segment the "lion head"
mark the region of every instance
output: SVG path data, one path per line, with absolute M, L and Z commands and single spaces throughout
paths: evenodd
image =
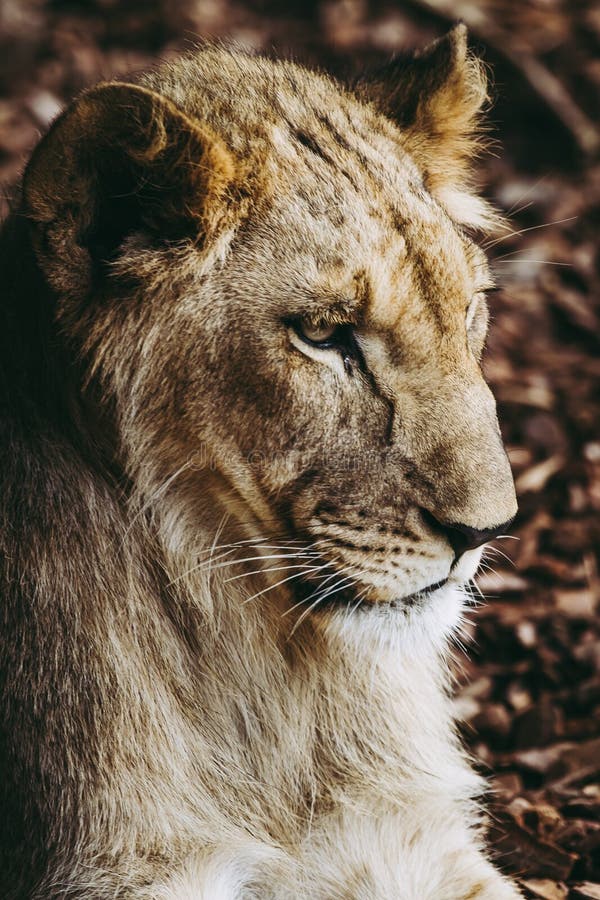
M 185 483 L 185 526 L 189 541 L 206 546 L 223 526 L 230 545 L 261 535 L 276 536 L 300 569 L 291 580 L 302 602 L 317 597 L 319 607 L 363 601 L 363 608 L 419 605 L 447 583 L 462 583 L 475 573 L 483 543 L 506 529 L 516 512 L 515 493 L 492 398 L 479 366 L 487 325 L 486 293 L 493 284 L 485 257 L 470 235 L 494 217 L 467 183 L 477 119 L 486 94 L 481 65 L 467 54 L 465 32 L 460 26 L 418 56 L 393 63 L 349 88 L 295 65 L 209 48 L 146 76 L 137 84 L 107 83 L 85 93 L 59 118 L 36 151 L 24 179 L 25 212 L 32 224 L 37 258 L 55 298 L 57 317 L 76 364 L 84 411 L 101 433 L 102 453 L 148 503 L 164 499 L 160 485 Z M 169 540 L 178 543 L 173 520 Z

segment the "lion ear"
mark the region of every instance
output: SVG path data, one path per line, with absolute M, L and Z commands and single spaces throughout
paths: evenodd
M 120 83 L 99 85 L 81 96 L 55 123 L 36 149 L 22 181 L 25 215 L 34 223 L 34 242 L 40 263 L 51 284 L 59 291 L 87 291 L 105 263 L 115 258 L 124 239 L 133 232 L 145 231 L 159 241 L 189 237 L 199 242 L 206 241 L 222 219 L 228 191 L 235 174 L 234 160 L 221 139 L 203 124 L 188 117 L 166 98 L 146 88 Z
M 487 99 L 487 83 L 482 62 L 468 53 L 466 26 L 459 24 L 444 36 L 410 57 L 396 59 L 363 80 L 357 86 L 361 97 L 375 103 L 381 111 L 398 124 L 403 134 L 405 146 L 422 173 L 427 189 L 448 208 L 450 213 L 461 222 L 479 227 L 490 215 L 487 205 L 469 192 L 470 162 L 480 146 L 480 122 L 482 109 Z

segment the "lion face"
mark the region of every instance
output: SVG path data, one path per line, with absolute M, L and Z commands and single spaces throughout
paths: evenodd
M 488 321 L 485 292 L 492 284 L 484 256 L 426 191 L 411 163 L 391 144 L 379 158 L 381 168 L 362 166 L 362 179 L 344 184 L 333 162 L 289 141 L 289 164 L 280 140 L 277 185 L 285 185 L 234 243 L 221 290 L 227 310 L 213 309 L 208 332 L 218 336 L 218 411 L 221 426 L 237 443 L 232 478 L 245 496 L 262 498 L 253 511 L 259 518 L 263 509 L 290 538 L 300 538 L 319 552 L 319 560 L 346 576 L 342 583 L 372 602 L 406 599 L 450 578 L 471 577 L 480 555 L 473 549 L 506 527 L 516 510 L 512 477 L 500 440 L 493 399 L 478 366 Z M 299 193 L 282 166 L 289 165 L 302 188 Z M 343 163 L 351 167 L 351 149 Z
M 85 96 L 77 109 L 56 125 L 24 184 L 31 217 L 44 237 L 38 238 L 39 256 L 60 299 L 59 308 L 115 409 L 125 467 L 140 472 L 150 459 L 165 478 L 182 469 L 205 447 L 218 473 L 194 466 L 204 523 L 210 515 L 209 493 L 229 492 L 238 518 L 310 549 L 318 576 L 332 578 L 331 601 L 360 596 L 367 604 L 412 603 L 449 581 L 460 582 L 474 575 L 482 543 L 504 530 L 517 511 L 513 483 L 499 433 L 494 402 L 478 365 L 487 328 L 486 292 L 492 285 L 485 259 L 462 225 L 481 223 L 483 207 L 461 182 L 470 123 L 482 100 L 479 68 L 467 58 L 463 32 L 456 32 L 420 58 L 421 81 L 409 77 L 405 90 L 417 90 L 411 113 L 393 122 L 376 79 L 371 100 L 364 85 L 353 94 L 296 67 L 222 55 L 223 85 L 210 65 L 211 91 L 203 90 L 203 55 L 147 80 L 148 89 L 114 85 Z M 56 159 L 65 128 L 80 185 L 68 208 L 46 189 L 39 173 Z M 89 146 L 88 128 L 101 128 L 110 158 L 93 185 L 119 171 L 118 185 L 92 201 L 78 145 Z M 98 262 L 98 246 L 110 260 L 98 277 Z M 407 69 L 391 79 L 399 96 Z M 118 141 L 109 139 L 120 106 Z M 109 211 L 117 202 L 126 228 Z

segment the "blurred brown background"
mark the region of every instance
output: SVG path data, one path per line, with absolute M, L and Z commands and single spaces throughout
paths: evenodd
M 495 772 L 494 842 L 501 864 L 521 875 L 528 897 L 600 899 L 600 579 L 597 556 L 600 545 L 600 257 L 597 239 L 600 185 L 598 114 L 600 103 L 600 6 L 589 0 L 423 0 L 408 2 L 388 0 L 185 0 L 176 3 L 165 0 L 0 0 L 0 213 L 8 211 L 7 197 L 40 133 L 72 95 L 94 81 L 146 67 L 208 38 L 232 40 L 251 48 L 287 55 L 344 75 L 435 38 L 460 17 L 470 26 L 472 43 L 493 68 L 495 102 L 490 117 L 497 147 L 479 166 L 483 190 L 510 216 L 514 232 L 489 245 L 503 292 L 492 297 L 492 326 L 485 367 L 494 389 L 520 499 L 520 515 L 513 532 L 519 540 L 503 540 L 491 551 L 479 584 L 489 601 L 472 615 L 470 661 L 461 660 L 459 707 L 465 719 L 465 734 L 483 769 Z

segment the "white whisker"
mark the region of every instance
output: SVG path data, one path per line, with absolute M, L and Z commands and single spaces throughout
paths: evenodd
M 357 582 L 350 578 L 343 579 L 331 588 L 324 594 L 318 596 L 314 602 L 301 614 L 295 623 L 290 633 L 288 640 L 292 637 L 295 632 L 310 613 L 314 609 L 328 597 L 347 587 L 349 585 L 344 583 L 350 581 L 355 584 Z
M 517 216 L 524 209 L 529 207 L 534 201 L 529 201 L 524 207 L 514 208 L 539 187 L 549 178 L 548 174 L 545 174 L 538 179 L 525 190 L 517 199 L 506 212 L 505 215 L 512 218 Z
M 210 571 L 228 567 L 234 565 L 241 565 L 248 562 L 275 559 L 287 559 L 310 558 L 319 558 L 317 553 L 311 554 L 286 553 L 282 554 L 273 554 L 253 556 L 240 559 L 235 558 L 220 562 L 215 565 L 213 560 L 205 560 L 178 576 L 169 583 L 171 585 L 206 567 Z M 234 550 L 231 550 L 216 559 L 219 560 L 226 556 L 230 555 Z
M 563 219 L 524 228 L 517 231 L 512 231 L 483 245 L 483 249 L 487 251 L 505 241 L 531 231 L 549 227 L 567 222 L 572 221 L 578 218 L 577 216 L 570 216 Z
M 526 256 L 522 259 L 514 260 L 504 259 L 500 259 L 492 262 L 492 268 L 496 268 L 501 265 L 503 266 L 512 265 L 521 265 L 524 263 L 533 263 L 543 265 L 551 265 L 561 267 L 573 267 L 572 263 L 561 262 L 552 260 L 536 259 Z
M 224 582 L 226 584 L 243 578 L 261 574 L 294 569 L 303 569 L 307 571 L 312 571 L 321 567 L 317 566 L 309 566 L 306 564 L 302 565 L 288 565 L 271 567 L 264 569 L 259 569 L 239 574 L 226 579 Z
M 350 567 L 341 570 L 337 570 L 331 575 L 321 581 L 321 582 L 309 596 L 303 598 L 289 609 L 282 613 L 282 618 L 288 615 L 301 606 L 309 602 L 314 597 L 318 597 L 320 602 L 322 589 L 323 585 L 330 581 L 332 577 L 338 576 L 346 571 L 350 571 Z M 327 568 L 332 564 L 328 562 L 321 568 Z
M 262 596 L 272 590 L 296 578 L 300 578 L 305 572 L 295 572 L 295 573 L 281 580 L 274 584 L 269 586 L 247 598 L 243 601 L 242 606 Z
M 481 590 L 475 579 L 471 579 L 469 582 L 469 586 L 472 586 L 475 590 L 484 603 L 486 599 L 485 596 Z M 472 593 L 469 593 L 473 600 L 476 599 Z
M 486 552 L 492 553 L 497 555 L 503 558 L 507 561 L 514 567 L 516 567 L 515 561 L 511 559 L 508 555 L 498 548 L 491 546 L 486 548 Z

